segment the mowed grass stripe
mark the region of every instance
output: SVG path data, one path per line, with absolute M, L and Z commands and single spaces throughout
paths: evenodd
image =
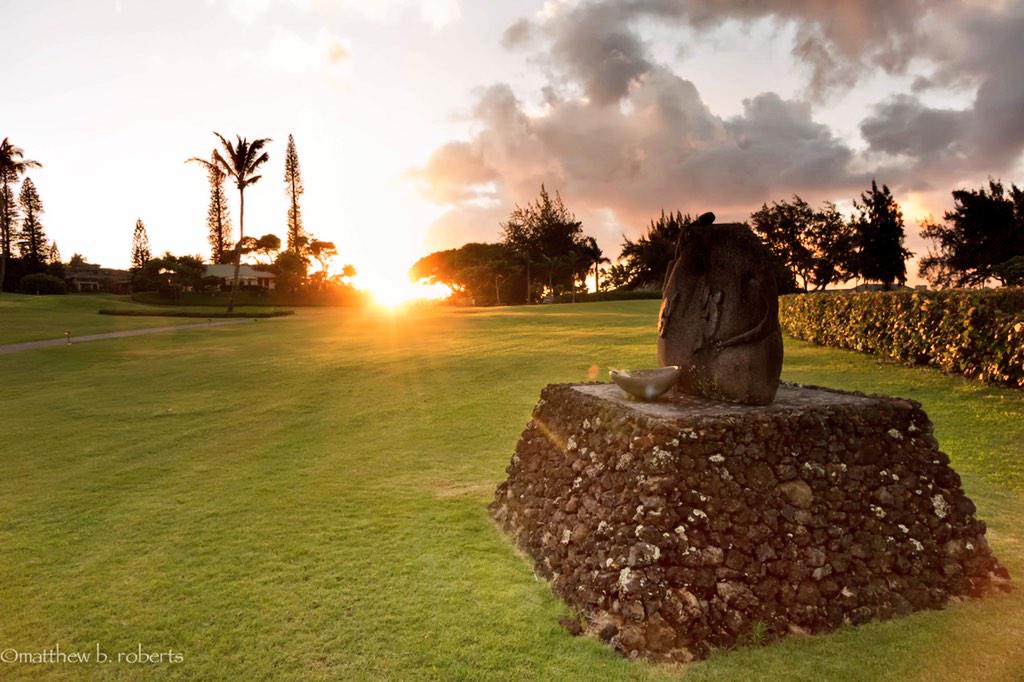
M 1024 602 L 1014 594 L 819 637 L 738 649 L 681 670 L 625 661 L 592 640 L 570 638 L 556 623 L 566 610 L 489 520 L 485 508 L 544 383 L 604 378 L 608 367 L 652 365 L 657 300 L 494 310 L 415 310 L 399 315 L 336 309 L 303 310 L 285 325 L 273 323 L 114 341 L 0 359 L 0 373 L 20 391 L 3 395 L 4 441 L 0 463 L 0 646 L 89 648 L 100 642 L 105 650 L 174 649 L 187 657 L 177 666 L 107 668 L 103 676 L 221 679 L 649 679 L 888 679 L 1009 679 L 1024 672 Z M 1019 395 L 920 370 L 879 363 L 864 356 L 787 341 L 786 379 L 921 399 L 992 532 L 993 548 L 1016 577 L 1024 570 L 1020 461 L 1024 406 Z M 56 666 L 44 670 L 49 678 L 81 679 L 82 669 Z M 37 678 L 40 668 L 6 666 L 4 678 Z

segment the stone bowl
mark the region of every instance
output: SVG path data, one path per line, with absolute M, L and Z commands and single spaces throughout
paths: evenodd
M 673 365 L 655 369 L 629 370 L 610 370 L 609 374 L 612 381 L 628 394 L 643 401 L 651 401 L 661 396 L 676 384 L 680 375 L 680 367 Z

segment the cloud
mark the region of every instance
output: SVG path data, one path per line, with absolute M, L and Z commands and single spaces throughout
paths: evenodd
M 620 221 L 640 225 L 661 208 L 742 210 L 771 196 L 784 196 L 795 191 L 859 187 L 867 179 L 848 170 L 853 153 L 823 125 L 813 120 L 808 105 L 783 99 L 769 92 L 745 101 L 743 114 L 723 120 L 707 108 L 693 84 L 658 66 L 635 82 L 626 109 L 584 99 L 570 98 L 553 101 L 544 115 L 530 116 L 507 84 L 487 87 L 478 97 L 473 116 L 481 130 L 471 140 L 442 146 L 425 165 L 413 171 L 428 198 L 453 205 L 453 209 L 476 194 L 463 190 L 481 182 L 493 183 L 494 194 L 505 206 L 534 196 L 542 182 L 558 188 L 575 209 L 590 213 L 611 209 Z
M 653 67 L 646 55 L 646 48 L 636 31 L 629 28 L 630 10 L 628 6 L 617 3 L 599 3 L 578 8 L 556 22 L 551 50 L 552 59 L 567 70 L 570 77 L 581 83 L 588 96 L 600 104 L 615 102 L 625 96 L 633 83 Z
M 428 198 L 439 203 L 452 203 L 469 202 L 491 194 L 493 190 L 490 186 L 497 177 L 495 171 L 488 166 L 470 144 L 463 142 L 451 142 L 437 149 L 432 155 L 424 167 L 410 171 L 408 175 L 415 180 L 422 180 L 423 193 Z
M 632 232 L 663 208 L 696 212 L 711 209 L 728 218 L 742 218 L 763 202 L 797 193 L 812 201 L 854 196 L 875 176 L 898 190 L 932 196 L 955 181 L 1011 170 L 1024 151 L 1024 81 L 1015 73 L 1024 60 L 1024 0 L 985 5 L 951 0 L 891 2 L 880 0 L 845 0 L 841 3 L 806 0 L 684 2 L 671 0 L 548 2 L 537 15 L 512 23 L 501 38 L 507 48 L 530 49 L 530 59 L 541 61 L 548 81 L 538 94 L 542 104 L 525 105 L 507 83 L 497 83 L 480 90 L 471 116 L 476 132 L 471 138 L 442 147 L 412 174 L 426 196 L 450 208 L 432 228 L 438 237 L 447 229 L 461 237 L 478 224 L 476 239 L 495 239 L 498 224 L 481 222 L 535 196 L 541 182 L 558 189 L 580 216 L 600 216 L 605 234 L 615 222 Z M 645 34 L 647 24 L 689 26 L 699 32 L 731 22 L 767 21 L 794 29 L 776 35 L 794 36 L 791 53 L 808 70 L 803 97 L 788 99 L 772 92 L 750 92 L 739 115 L 724 118 L 709 110 L 693 83 L 654 58 Z M 814 111 L 828 97 L 879 71 L 905 76 L 908 92 L 890 95 L 873 106 L 858 126 L 866 148 L 858 149 L 815 118 Z M 935 106 L 934 88 L 975 91 L 974 103 L 961 109 Z M 488 204 L 483 212 L 479 187 L 485 185 Z
M 962 161 L 964 153 L 963 143 L 969 120 L 969 113 L 965 111 L 926 107 L 917 96 L 899 94 L 874 106 L 872 114 L 861 122 L 860 130 L 870 149 L 892 155 L 902 155 L 919 161 L 936 162 Z
M 861 123 L 860 130 L 872 151 L 903 156 L 915 171 L 941 177 L 955 177 L 955 173 L 974 171 L 989 174 L 1010 171 L 1019 160 L 1024 147 L 1024 80 L 1018 75 L 1024 60 L 1024 2 L 1014 2 L 997 9 L 961 5 L 947 17 L 949 24 L 958 27 L 956 31 L 937 34 L 927 52 L 937 66 L 933 75 L 916 78 L 913 85 L 914 92 L 923 93 L 935 87 L 975 84 L 975 97 L 970 106 L 959 111 L 925 105 L 917 95 L 898 95 L 875 106 L 872 114 Z
M 507 49 L 511 49 L 522 46 L 529 42 L 533 29 L 533 25 L 529 20 L 524 18 L 517 21 L 506 28 L 502 35 L 501 44 Z
M 250 23 L 262 17 L 275 5 L 285 5 L 307 11 L 314 10 L 326 14 L 340 10 L 352 12 L 372 21 L 385 22 L 397 20 L 407 9 L 414 8 L 422 20 L 436 28 L 440 28 L 457 20 L 461 15 L 459 0 L 224 0 L 227 10 L 239 20 Z
M 336 35 L 325 27 L 321 27 L 310 39 L 293 31 L 279 27 L 274 27 L 269 41 L 259 49 L 228 52 L 228 59 L 237 64 L 268 69 L 291 76 L 300 76 L 321 71 L 328 74 L 337 73 L 347 63 L 351 56 L 351 48 L 347 40 Z
M 715 0 L 697 3 L 684 0 L 602 0 L 589 2 L 548 4 L 541 14 L 540 27 L 551 39 L 550 57 L 553 63 L 566 69 L 567 75 L 583 84 L 588 95 L 606 102 L 626 95 L 629 85 L 653 66 L 636 25 L 644 19 L 667 25 L 679 25 L 705 31 L 729 22 L 750 23 L 767 19 L 794 26 L 796 38 L 791 52 L 810 72 L 807 95 L 819 99 L 853 84 L 869 65 L 892 73 L 901 72 L 926 40 L 925 17 L 940 15 L 940 10 L 954 0 L 844 0 L 840 3 L 817 0 L 767 0 L 755 3 L 744 0 Z M 509 28 L 514 36 L 523 29 L 515 24 Z
M 415 10 L 421 20 L 437 29 L 456 21 L 461 15 L 459 0 L 337 0 L 334 4 L 341 8 L 358 14 L 370 20 L 382 23 L 396 21 L 403 17 L 408 10 Z
M 441 28 L 457 20 L 461 15 L 460 6 L 458 0 L 420 0 L 420 15 L 423 20 L 431 25 L 435 28 Z

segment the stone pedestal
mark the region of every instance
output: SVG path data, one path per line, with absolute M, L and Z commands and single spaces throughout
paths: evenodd
M 627 654 L 684 662 L 748 639 L 830 630 L 845 622 L 856 624 L 941 606 L 953 597 L 978 595 L 993 587 L 1009 589 L 1008 575 L 989 551 L 985 531 L 946 456 L 940 452 L 927 417 L 917 402 L 782 384 L 774 403 L 764 406 L 733 405 L 677 394 L 654 403 L 635 402 L 612 384 L 550 385 L 543 392 L 490 509 L 495 518 L 535 562 L 535 569 L 583 617 L 585 628 Z

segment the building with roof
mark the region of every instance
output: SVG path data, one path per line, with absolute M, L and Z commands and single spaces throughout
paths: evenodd
M 64 269 L 64 278 L 70 291 L 77 292 L 107 292 L 121 294 L 128 293 L 131 281 L 130 273 L 126 270 L 101 267 L 99 264 L 81 262 L 74 265 L 67 265 Z
M 239 286 L 244 287 L 271 290 L 275 289 L 275 283 L 276 277 L 274 273 L 258 270 L 249 265 L 242 264 L 239 269 Z M 231 287 L 234 275 L 234 264 L 215 264 L 206 266 L 205 277 L 219 279 L 221 286 Z

